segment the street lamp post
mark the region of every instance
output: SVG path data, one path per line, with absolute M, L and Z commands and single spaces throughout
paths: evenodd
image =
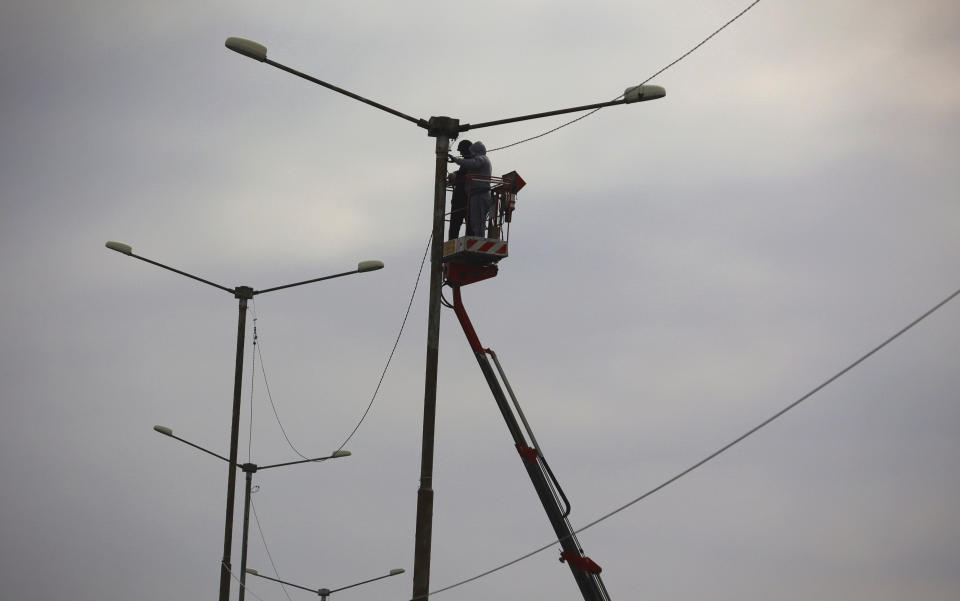
M 231 466 L 241 469 L 246 475 L 243 525 L 241 551 L 241 565 L 239 601 L 244 601 L 245 595 L 245 582 L 248 544 L 249 516 L 252 488 L 252 475 L 258 471 L 268 469 L 311 462 L 319 462 L 331 459 L 351 456 L 351 451 L 340 449 L 327 456 L 262 466 L 248 462 L 240 465 L 232 462 Z M 203 447 L 175 435 L 172 429 L 166 426 L 155 425 L 154 430 L 161 434 L 170 437 L 224 461 L 231 463 L 228 459 Z
M 627 88 L 622 96 L 616 100 L 473 124 L 461 124 L 459 119 L 443 116 L 435 116 L 425 120 L 416 118 L 269 59 L 266 46 L 255 41 L 232 36 L 225 41 L 226 48 L 272 66 L 394 115 L 427 130 L 427 136 L 436 138 L 436 161 L 431 256 L 431 269 L 428 314 L 428 327 L 425 376 L 424 410 L 420 483 L 418 494 L 413 575 L 413 599 L 426 599 L 428 595 L 432 530 L 433 496 L 432 482 L 439 346 L 440 314 L 442 283 L 442 257 L 443 231 L 446 185 L 446 159 L 451 140 L 455 140 L 459 134 L 470 130 L 493 126 L 662 98 L 666 93 L 662 86 L 643 84 Z
M 262 578 L 318 594 L 321 598 L 321 601 L 326 601 L 331 593 L 343 590 L 404 573 L 405 569 L 397 568 L 391 569 L 387 574 L 353 584 L 333 589 L 323 588 L 313 589 L 285 581 L 260 574 L 257 570 L 251 568 L 247 568 L 246 573 Z
M 354 270 L 260 290 L 255 290 L 248 286 L 238 286 L 232 289 L 141 256 L 134 254 L 131 245 L 121 242 L 109 241 L 104 244 L 107 248 L 206 284 L 231 294 L 238 299 L 239 306 L 231 431 L 230 451 L 226 501 L 223 556 L 221 566 L 219 601 L 229 601 L 231 557 L 235 496 L 236 474 L 232 466 L 236 465 L 241 405 L 242 378 L 246 317 L 248 301 L 257 295 L 265 293 L 363 272 L 378 270 L 384 266 L 380 260 L 361 261 Z

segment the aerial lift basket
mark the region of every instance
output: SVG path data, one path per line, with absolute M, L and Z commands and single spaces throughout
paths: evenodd
M 494 263 L 508 256 L 509 229 L 516 203 L 517 192 L 526 185 L 516 170 L 499 177 L 470 175 L 467 179 L 467 210 L 469 215 L 470 192 L 470 181 L 486 181 L 490 183 L 491 207 L 486 220 L 486 237 L 464 236 L 447 241 L 443 246 L 442 261 L 478 265 Z

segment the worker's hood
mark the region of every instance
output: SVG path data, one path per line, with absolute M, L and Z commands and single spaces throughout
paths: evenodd
M 486 154 L 486 150 L 485 146 L 481 141 L 477 141 L 472 144 L 469 149 L 470 154 L 474 157 L 484 155 Z

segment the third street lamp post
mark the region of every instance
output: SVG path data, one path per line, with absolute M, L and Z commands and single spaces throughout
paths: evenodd
M 416 118 L 269 59 L 266 46 L 254 41 L 232 36 L 224 42 L 227 48 L 250 58 L 267 64 L 394 115 L 426 130 L 428 136 L 436 138 L 436 166 L 435 175 L 427 342 L 420 486 L 418 496 L 413 575 L 413 599 L 424 599 L 428 598 L 432 530 L 433 496 L 432 481 L 438 357 L 442 279 L 442 252 L 446 183 L 446 159 L 451 140 L 455 140 L 460 133 L 475 129 L 546 117 L 662 98 L 666 93 L 663 87 L 655 85 L 640 85 L 627 88 L 621 98 L 616 100 L 473 124 L 461 124 L 459 119 L 443 116 L 433 116 L 428 119 Z
M 334 589 L 323 588 L 317 589 L 313 589 L 271 577 L 262 575 L 257 570 L 247 567 L 246 572 L 252 575 L 307 591 L 315 593 L 320 596 L 321 601 L 326 601 L 332 593 L 351 588 L 372 582 L 404 573 L 405 569 L 399 568 L 392 569 L 386 574 L 360 582 Z
M 260 470 L 314 462 L 320 462 L 332 459 L 351 456 L 351 451 L 340 449 L 327 456 L 262 466 L 248 462 L 241 465 L 233 464 L 233 466 L 239 468 L 246 474 L 246 478 L 241 553 L 241 560 L 239 601 L 244 601 L 245 595 L 245 583 L 248 542 L 249 522 L 249 512 L 251 503 L 252 483 L 252 474 Z M 166 426 L 155 425 L 153 429 L 159 433 L 177 440 L 206 453 L 229 463 L 228 459 L 203 447 L 175 435 L 172 429 Z
M 231 572 L 231 560 L 236 473 L 232 466 L 236 466 L 241 402 L 242 374 L 244 350 L 246 317 L 248 301 L 256 295 L 358 273 L 383 269 L 383 263 L 378 260 L 361 261 L 354 270 L 260 290 L 255 290 L 248 286 L 238 286 L 232 289 L 135 254 L 131 245 L 121 242 L 109 241 L 104 244 L 107 248 L 206 284 L 233 295 L 239 301 L 238 330 L 236 348 L 231 435 L 226 504 L 224 545 L 221 571 L 219 601 L 229 601 L 229 595 Z

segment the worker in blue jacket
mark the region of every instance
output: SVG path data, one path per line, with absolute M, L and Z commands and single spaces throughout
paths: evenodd
M 448 154 L 448 160 L 458 164 L 460 173 L 466 176 L 468 189 L 469 212 L 467 218 L 467 236 L 484 237 L 485 224 L 491 206 L 490 179 L 492 168 L 490 161 L 486 155 L 486 147 L 482 142 L 478 141 L 469 146 L 469 156 L 457 157 Z

